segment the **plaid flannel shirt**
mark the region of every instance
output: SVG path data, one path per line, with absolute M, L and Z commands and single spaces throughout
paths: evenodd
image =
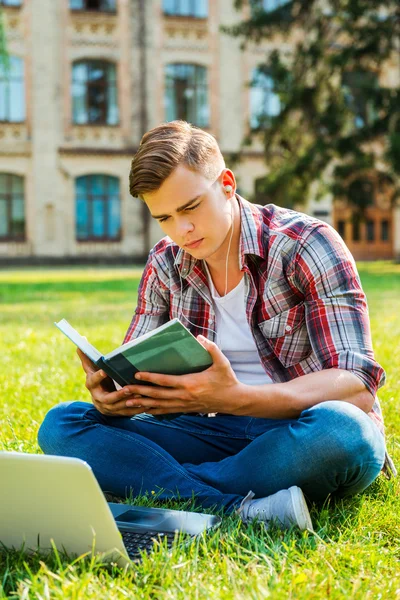
M 375 360 L 372 346 L 367 303 L 353 257 L 338 234 L 331 226 L 308 215 L 273 205 L 261 206 L 252 204 L 237 195 L 241 214 L 241 230 L 239 254 L 240 269 L 244 272 L 246 307 L 247 316 L 263 367 L 273 382 L 285 382 L 314 371 L 333 368 L 349 370 L 358 377 L 376 399 L 369 414 L 385 437 L 383 418 L 376 392 L 385 383 L 385 371 Z M 180 318 L 194 336 L 200 334 L 214 341 L 216 320 L 206 274 L 201 263 L 166 236 L 151 250 L 139 287 L 137 308 L 125 337 L 126 342 L 143 334 L 174 318 Z M 387 451 L 383 471 L 387 479 L 398 473 Z

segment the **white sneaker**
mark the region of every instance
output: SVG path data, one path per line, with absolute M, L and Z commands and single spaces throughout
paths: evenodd
M 298 486 L 293 486 L 286 490 L 281 490 L 270 496 L 254 500 L 254 494 L 251 490 L 242 502 L 237 512 L 240 516 L 243 522 L 247 523 L 255 519 L 265 522 L 269 522 L 273 519 L 277 519 L 284 528 L 288 528 L 295 524 L 301 529 L 313 531 L 312 523 L 308 508 L 302 491 Z

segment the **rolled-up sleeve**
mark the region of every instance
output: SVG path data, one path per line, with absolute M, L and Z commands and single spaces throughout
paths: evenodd
M 124 339 L 124 343 L 136 338 L 154 329 L 168 321 L 169 317 L 168 291 L 161 282 L 157 274 L 153 250 L 149 256 L 139 285 L 137 307 Z
M 350 371 L 360 378 L 370 392 L 375 396 L 377 391 L 385 383 L 385 371 L 375 360 L 372 345 L 368 308 L 365 294 L 362 287 L 353 257 L 337 232 L 329 224 L 311 225 L 299 241 L 295 252 L 293 275 L 296 285 L 305 297 L 306 322 L 308 333 L 313 350 L 323 369 L 336 368 Z

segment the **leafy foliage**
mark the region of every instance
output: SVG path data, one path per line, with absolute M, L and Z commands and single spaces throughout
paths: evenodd
M 230 27 L 222 27 L 223 31 L 242 39 L 242 48 L 278 37 L 280 41 L 258 68 L 273 80 L 273 93 L 279 97 L 280 111 L 276 114 L 266 113 L 258 118 L 258 127 L 250 129 L 242 147 L 250 144 L 255 136 L 262 140 L 269 174 L 257 183 L 258 195 L 269 201 L 288 206 L 304 202 L 309 195 L 311 183 L 319 182 L 317 197 L 330 191 L 343 197 L 362 210 L 368 202 L 361 191 L 374 181 L 390 183 L 393 190 L 392 201 L 400 196 L 400 98 L 399 81 L 387 86 L 381 76 L 391 61 L 396 61 L 400 36 L 400 4 L 374 0 L 331 0 L 329 4 L 322 0 L 247 0 L 235 0 L 235 8 L 242 9 L 249 5 L 248 18 Z M 287 50 L 288 43 L 293 49 L 288 57 Z
M 1 4 L 0 7 L 0 65 L 5 63 L 7 58 L 6 41 L 6 40 L 3 15 Z

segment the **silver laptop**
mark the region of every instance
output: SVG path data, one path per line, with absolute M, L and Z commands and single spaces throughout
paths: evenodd
M 39 549 L 49 551 L 54 543 L 58 550 L 77 555 L 94 552 L 101 553 L 104 560 L 117 562 L 122 566 L 140 558 L 141 551 L 151 548 L 157 539 L 167 539 L 167 545 L 171 545 L 178 531 L 180 539 L 193 537 L 220 524 L 222 518 L 209 514 L 141 507 L 107 502 L 89 465 L 80 459 L 45 455 L 26 454 L 13 452 L 0 452 L 0 541 L 6 548 L 25 548 L 28 552 Z

